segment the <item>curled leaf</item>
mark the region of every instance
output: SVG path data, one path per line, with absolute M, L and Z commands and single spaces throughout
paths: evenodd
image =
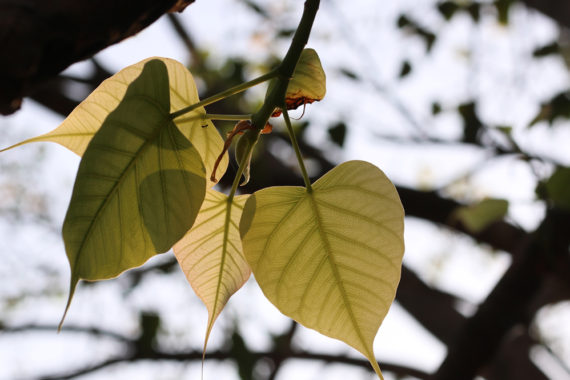
M 326 93 L 326 76 L 317 53 L 314 49 L 307 48 L 303 50 L 287 89 L 285 103 L 288 110 L 296 109 L 300 106 L 312 103 L 323 99 Z M 276 109 L 272 116 L 275 117 L 281 115 L 281 109 Z
M 247 136 L 240 136 L 236 145 L 235 152 L 235 159 L 239 166 L 244 165 L 244 168 L 242 174 L 244 178 L 240 185 L 240 186 L 244 186 L 249 182 L 250 176 L 250 171 L 251 161 L 253 153 L 253 149 L 249 149 L 253 145 L 255 145 L 256 141 L 254 141 Z

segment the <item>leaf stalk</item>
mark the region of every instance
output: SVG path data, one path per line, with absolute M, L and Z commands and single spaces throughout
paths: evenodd
M 293 129 L 287 109 L 284 104 L 282 108 L 283 110 L 283 115 L 292 145 L 296 155 L 297 159 L 303 178 L 307 192 L 310 193 L 312 192 L 311 182 L 304 164 L 301 152 Z

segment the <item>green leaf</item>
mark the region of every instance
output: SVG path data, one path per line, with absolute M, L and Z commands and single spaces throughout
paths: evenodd
M 558 41 L 553 41 L 549 43 L 536 48 L 533 52 L 533 57 L 538 58 L 544 57 L 557 54 L 561 54 L 561 47 Z
M 542 121 L 548 121 L 551 127 L 558 118 L 569 119 L 570 117 L 570 92 L 560 92 L 551 99 L 545 103 L 541 104 L 541 108 L 533 120 L 529 123 L 529 127 L 531 127 L 538 123 Z
M 550 200 L 555 206 L 568 210 L 570 210 L 570 168 L 566 167 L 558 167 L 551 177 L 543 183 L 539 184 L 537 188 L 537 193 L 546 199 Z
M 467 143 L 477 143 L 480 132 L 484 125 L 477 115 L 476 104 L 473 102 L 468 102 L 458 106 L 458 110 L 463 120 L 463 141 Z
M 326 76 L 317 53 L 314 49 L 307 48 L 302 51 L 294 72 L 293 76 L 288 85 L 286 96 L 286 103 L 288 106 L 304 104 L 312 103 L 314 101 L 318 101 L 323 99 L 326 93 Z
M 405 60 L 402 64 L 399 75 L 399 78 L 403 78 L 407 76 L 411 73 L 412 69 L 411 63 L 407 60 Z
M 245 255 L 264 294 L 280 311 L 307 327 L 312 328 L 330 337 L 342 340 L 365 355 L 381 378 L 381 373 L 373 353 L 373 339 L 394 298 L 399 279 L 404 248 L 403 233 L 403 208 L 392 182 L 376 167 L 364 161 L 349 161 L 333 169 L 314 184 L 310 193 L 303 187 L 274 187 L 257 191 L 247 200 L 240 225 Z
M 70 203 L 63 226 L 63 236 L 72 274 L 68 307 L 79 279 L 98 280 L 111 278 L 130 268 L 140 265 L 157 253 L 166 251 L 190 229 L 204 199 L 206 188 L 205 170 L 198 152 L 171 120 L 167 67 L 161 60 L 151 60 L 146 63 L 139 77 L 132 82 L 119 106 L 108 116 L 89 144 L 80 163 Z
M 334 143 L 340 147 L 343 147 L 344 145 L 347 129 L 346 123 L 342 122 L 338 122 L 332 126 L 327 130 L 329 137 Z
M 56 129 L 40 136 L 29 139 L 2 150 L 0 152 L 32 142 L 51 141 L 59 144 L 82 156 L 89 142 L 108 116 L 119 104 L 123 98 L 130 83 L 134 81 L 140 74 L 146 62 L 153 60 L 161 60 L 166 66 L 168 71 L 170 94 L 170 112 L 176 111 L 199 102 L 199 98 L 194 80 L 190 72 L 180 63 L 172 59 L 156 57 L 147 59 L 127 67 L 101 83 L 84 101 L 80 103 Z M 201 115 L 205 115 L 205 109 L 201 107 L 191 113 L 174 121 L 182 133 L 189 139 L 200 154 L 204 163 L 209 178 L 215 161 L 223 146 L 223 140 L 210 120 L 201 120 Z M 226 154 L 220 165 L 218 173 L 224 174 L 228 164 L 228 158 Z M 210 182 L 208 186 L 213 186 L 214 182 Z
M 309 104 L 323 99 L 326 93 L 326 76 L 317 53 L 314 49 L 307 48 L 302 51 L 291 80 L 289 82 L 285 98 L 285 102 L 288 110 L 295 109 L 302 105 Z M 281 110 L 277 109 L 272 116 L 276 117 L 281 114 Z M 277 82 L 271 81 L 267 94 L 271 93 L 271 87 Z
M 209 315 L 204 347 L 205 351 L 209 335 L 216 319 L 231 296 L 242 287 L 252 273 L 243 255 L 242 244 L 239 234 L 238 225 L 245 202 L 249 195 L 234 196 L 231 206 L 230 216 L 228 216 L 229 197 L 210 188 L 206 194 L 202 207 L 193 227 L 173 248 L 176 257 L 191 286 L 207 307 Z
M 508 201 L 503 199 L 494 199 L 491 198 L 483 200 L 477 204 L 458 208 L 454 213 L 454 217 L 461 221 L 468 230 L 474 233 L 479 233 L 492 223 L 503 219 L 507 213 L 508 209 Z
M 438 3 L 437 8 L 440 13 L 445 19 L 447 21 L 451 20 L 456 12 L 460 9 L 459 5 L 453 1 L 445 1 L 439 4 Z

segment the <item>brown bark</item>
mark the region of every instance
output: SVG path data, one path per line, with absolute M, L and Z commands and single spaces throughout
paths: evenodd
M 53 77 L 73 63 L 86 59 L 104 48 L 135 34 L 149 25 L 169 10 L 181 10 L 195 0 L 102 0 L 98 1 L 80 0 L 0 0 L 0 114 L 10 114 L 19 109 L 23 97 L 32 94 L 38 85 Z
M 529 7 L 533 8 L 542 13 L 548 16 L 554 20 L 558 23 L 565 27 L 570 27 L 570 2 L 566 1 L 554 0 L 523 0 L 521 1 Z

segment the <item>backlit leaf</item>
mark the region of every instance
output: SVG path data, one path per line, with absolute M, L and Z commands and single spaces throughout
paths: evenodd
M 202 207 L 191 230 L 173 248 L 176 257 L 191 286 L 207 307 L 209 315 L 204 347 L 205 350 L 209 335 L 216 319 L 229 299 L 249 278 L 251 271 L 244 257 L 238 227 L 244 205 L 248 195 L 243 195 L 234 197 L 231 207 L 230 217 L 228 217 L 228 196 L 209 188 L 206 194 Z
M 2 151 L 33 142 L 49 141 L 59 143 L 77 154 L 82 156 L 89 142 L 95 133 L 101 126 L 106 117 L 118 106 L 128 87 L 140 74 L 145 63 L 151 60 L 160 60 L 166 65 L 168 72 L 170 92 L 170 112 L 177 111 L 200 101 L 194 80 L 190 72 L 179 62 L 171 59 L 153 57 L 127 67 L 101 83 L 84 101 L 80 103 L 60 125 L 51 132 L 29 139 L 5 149 Z M 209 177 L 217 156 L 222 152 L 223 140 L 210 120 L 202 120 L 200 116 L 205 114 L 205 108 L 201 107 L 196 110 L 178 118 L 174 121 L 181 131 L 190 140 L 201 156 Z M 219 167 L 218 173 L 224 174 L 228 163 L 228 158 L 226 154 Z
M 247 200 L 240 225 L 245 255 L 264 294 L 280 311 L 307 327 L 312 328 L 330 337 L 342 340 L 362 353 L 369 359 L 377 374 L 382 377 L 373 353 L 373 339 L 394 298 L 399 280 L 404 247 L 403 238 L 403 209 L 394 186 L 380 170 L 371 164 L 361 161 L 350 161 L 333 169 L 314 184 L 312 193 L 301 187 L 274 187 L 257 191 Z
M 161 60 L 152 60 L 146 63 L 139 77 L 132 82 L 119 106 L 108 116 L 89 144 L 80 163 L 71 201 L 63 224 L 63 237 L 71 268 L 71 287 L 67 308 L 79 279 L 96 280 L 111 278 L 130 268 L 140 265 L 155 254 L 169 250 L 191 227 L 204 199 L 206 188 L 205 170 L 198 152 L 171 120 L 167 68 Z
M 302 105 L 311 103 L 322 100 L 326 93 L 326 76 L 317 53 L 314 49 L 307 48 L 302 51 L 299 61 L 296 66 L 293 76 L 288 85 L 285 101 L 288 110 L 295 109 Z M 274 112 L 272 116 L 279 116 L 281 112 L 279 109 Z

